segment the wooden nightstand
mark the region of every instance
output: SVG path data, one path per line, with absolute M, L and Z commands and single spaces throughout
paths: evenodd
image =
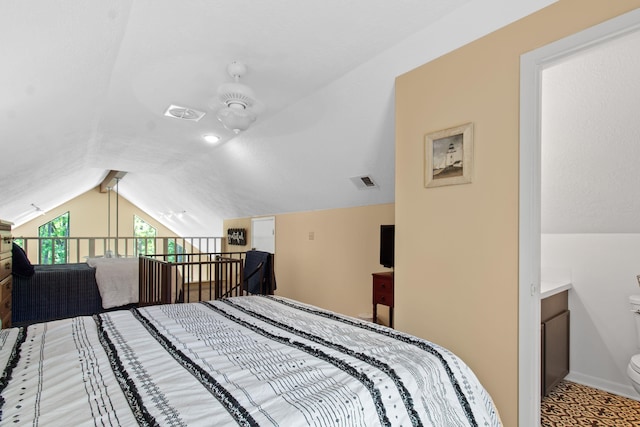
M 389 326 L 393 329 L 393 318 L 394 296 L 394 272 L 383 272 L 381 273 L 373 273 L 373 321 L 377 324 L 377 305 L 379 304 L 384 305 L 389 307 Z

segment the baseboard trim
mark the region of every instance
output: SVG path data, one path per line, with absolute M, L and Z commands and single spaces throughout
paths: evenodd
M 565 379 L 572 382 L 595 388 L 628 398 L 638 401 L 640 401 L 640 396 L 630 384 L 617 383 L 586 375 L 574 372 L 570 372 Z

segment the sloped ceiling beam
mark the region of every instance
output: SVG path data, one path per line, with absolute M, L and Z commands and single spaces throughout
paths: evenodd
M 122 171 L 110 170 L 109 172 L 100 185 L 100 193 L 106 193 L 109 188 L 114 188 L 116 184 L 117 180 L 121 179 L 125 176 L 127 172 Z

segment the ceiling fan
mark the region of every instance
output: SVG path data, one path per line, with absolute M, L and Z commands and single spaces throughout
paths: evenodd
M 257 118 L 259 112 L 263 110 L 262 104 L 257 100 L 253 91 L 250 87 L 240 82 L 240 78 L 246 74 L 247 68 L 245 64 L 239 61 L 234 61 L 227 66 L 227 71 L 233 79 L 233 82 L 224 83 L 218 87 L 217 96 L 212 102 L 210 106 L 214 108 L 222 106 L 216 113 L 217 118 L 225 127 L 237 134 L 248 129 Z

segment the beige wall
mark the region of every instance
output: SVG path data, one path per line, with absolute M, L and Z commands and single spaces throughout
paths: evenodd
M 561 0 L 547 8 L 399 77 L 396 83 L 396 328 L 444 345 L 461 356 L 474 370 L 494 398 L 506 426 L 516 426 L 518 413 L 518 213 L 519 75 L 520 55 L 640 6 L 640 1 Z M 428 133 L 468 122 L 475 124 L 475 171 L 473 183 L 427 189 L 423 187 L 424 136 Z
M 70 237 L 108 237 L 108 210 L 109 204 L 108 193 L 100 193 L 99 186 L 73 199 L 20 226 L 13 229 L 12 233 L 14 237 L 38 237 L 38 227 L 67 212 L 70 212 Z M 157 229 L 157 237 L 176 237 L 175 233 L 159 223 L 123 197 L 119 196 L 117 205 L 119 218 L 117 223 L 118 235 L 122 237 L 133 237 L 133 227 L 134 215 L 138 216 Z M 111 236 L 116 237 L 116 194 L 112 191 L 111 198 Z M 35 255 L 29 252 L 30 259 L 36 259 Z
M 372 272 L 389 271 L 379 264 L 379 230 L 380 224 L 394 224 L 394 204 L 382 204 L 371 206 L 275 215 L 276 241 L 275 270 L 277 285 L 277 294 L 352 316 L 372 313 Z M 246 219 L 224 220 L 224 230 L 231 227 L 243 227 L 250 231 L 251 221 Z M 379 313 L 384 322 L 388 321 L 387 310 L 380 306 Z M 229 250 L 239 247 L 231 246 Z

